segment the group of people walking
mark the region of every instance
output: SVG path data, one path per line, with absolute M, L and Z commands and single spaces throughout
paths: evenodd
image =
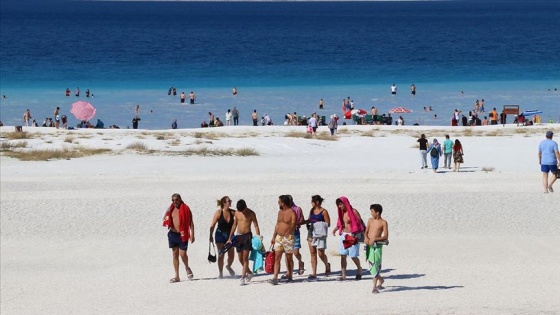
M 454 172 L 460 172 L 460 165 L 464 162 L 463 155 L 463 148 L 461 142 L 457 139 L 453 142 L 448 135 L 445 135 L 445 140 L 442 146 L 435 137 L 429 145 L 429 141 L 423 133 L 418 140 L 421 159 L 421 169 L 428 168 L 427 161 L 427 156 L 429 153 L 433 172 L 436 173 L 439 167 L 439 161 L 440 157 L 444 156 L 444 168 L 451 169 L 451 158 L 453 158 L 454 168 Z
M 347 257 L 351 258 L 357 268 L 356 280 L 362 280 L 362 270 L 359 259 L 360 243 L 366 243 L 366 259 L 374 279 L 373 293 L 378 293 L 383 287 L 384 280 L 381 276 L 382 246 L 388 244 L 388 224 L 381 216 L 383 210 L 381 205 L 375 204 L 370 205 L 371 217 L 365 224 L 356 208 L 352 207 L 348 198 L 342 196 L 336 199 L 337 215 L 336 222 L 332 222 L 328 210 L 323 207 L 323 198 L 319 195 L 311 196 L 311 207 L 306 219 L 301 207 L 295 204 L 291 195 L 280 195 L 278 199 L 278 215 L 272 236 L 270 249 L 274 259 L 273 277 L 267 281 L 274 286 L 282 282 L 289 283 L 293 281 L 293 274 L 303 275 L 305 271 L 305 263 L 301 253 L 302 243 L 306 241 L 309 248 L 311 269 L 307 281 L 316 281 L 319 259 L 324 267 L 324 277 L 331 276 L 331 265 L 326 254 L 327 240 L 331 223 L 335 226 L 331 235 L 339 235 L 339 252 L 341 259 L 341 275 L 336 279 L 342 281 L 347 280 Z M 237 201 L 235 211 L 232 207 L 232 200 L 227 195 L 216 201 L 219 207 L 212 216 L 209 232 L 209 242 L 216 245 L 220 254 L 217 259 L 218 278 L 224 278 L 224 268 L 232 278 L 237 274 L 232 267 L 234 260 L 234 247 L 242 268 L 240 278 L 241 285 L 248 285 L 257 271 L 262 270 L 264 257 L 266 251 L 255 211 L 251 210 L 243 199 Z M 172 203 L 167 210 L 163 220 L 163 225 L 168 228 L 168 242 L 173 254 L 174 277 L 170 279 L 171 283 L 179 282 L 179 257 L 184 262 L 188 280 L 194 279 L 187 254 L 189 243 L 195 242 L 194 224 L 191 210 L 182 200 L 180 194 L 172 194 Z M 287 272 L 279 277 L 284 254 Z M 254 261 L 253 268 L 249 269 L 249 259 Z M 300 231 L 302 226 L 307 226 L 307 233 Z M 297 272 L 294 268 L 294 257 L 297 262 Z

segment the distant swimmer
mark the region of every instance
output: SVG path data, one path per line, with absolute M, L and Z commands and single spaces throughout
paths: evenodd
M 232 93 L 234 96 L 238 94 L 238 91 L 236 87 L 233 87 L 232 92 Z
M 181 103 L 185 103 L 186 97 L 186 96 L 185 92 L 181 92 L 180 97 L 180 101 Z
M 6 95 L 3 95 L 3 99 L 7 99 Z
M 393 82 L 393 85 L 391 87 L 391 93 L 392 95 L 396 95 L 397 91 L 397 88 L 395 84 Z
M 410 88 L 412 96 L 413 95 L 417 94 L 416 93 L 416 88 L 414 84 L 412 84 Z
M 80 90 L 78 86 L 75 91 L 75 96 L 78 97 L 80 96 Z
M 321 98 L 319 102 L 319 109 L 323 109 L 324 107 L 324 102 L 322 98 Z
M 192 91 L 191 91 L 189 96 L 190 100 L 190 104 L 195 104 L 196 96 L 194 92 Z
M 69 88 L 67 88 L 65 92 L 66 97 L 69 97 L 71 92 Z

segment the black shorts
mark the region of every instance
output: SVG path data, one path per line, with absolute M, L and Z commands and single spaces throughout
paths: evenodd
M 252 250 L 252 237 L 253 237 L 251 232 L 239 235 L 236 236 L 236 240 L 237 244 L 236 249 L 238 253 L 245 250 L 250 251 Z
M 180 233 L 171 231 L 170 232 L 169 230 L 168 235 L 169 248 L 179 247 L 179 249 L 186 251 L 187 251 L 188 247 L 188 241 L 186 242 L 182 242 Z
M 195 102 L 195 100 L 194 99 L 190 99 L 190 104 L 194 104 Z

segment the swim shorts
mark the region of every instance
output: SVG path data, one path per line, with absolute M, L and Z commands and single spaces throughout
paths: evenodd
M 244 250 L 249 251 L 253 250 L 252 249 L 252 237 L 253 237 L 251 232 L 249 232 L 244 234 L 238 235 L 236 237 L 237 244 L 236 249 L 238 253 L 244 251 Z
M 301 248 L 301 243 L 300 230 L 298 229 L 297 228 L 294 232 L 294 249 L 298 249 Z
M 343 233 L 340 237 L 339 248 L 339 254 L 342 255 L 348 256 L 352 258 L 358 257 L 359 255 L 359 242 L 354 245 L 346 249 L 344 248 L 343 241 L 345 240 L 345 236 L 348 235 L 353 235 L 349 233 Z
M 547 173 L 550 172 L 554 174 L 558 170 L 557 165 L 541 165 L 541 170 L 543 173 Z
M 188 241 L 184 243 L 181 239 L 181 237 L 180 233 L 176 232 L 174 232 L 170 230 L 168 233 L 168 238 L 169 248 L 179 247 L 180 250 L 187 251 L 188 247 Z
M 295 241 L 293 235 L 283 236 L 277 235 L 275 239 L 274 250 L 275 251 L 282 251 L 289 254 L 293 253 L 294 245 Z

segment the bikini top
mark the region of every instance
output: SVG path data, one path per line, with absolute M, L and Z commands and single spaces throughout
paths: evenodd
M 220 216 L 217 223 L 218 227 L 219 230 L 222 231 L 227 232 L 231 231 L 234 221 L 234 214 L 232 210 L 228 210 L 230 213 L 230 220 L 228 223 L 226 220 L 223 213 L 225 212 L 221 211 L 220 213 Z
M 314 212 L 312 209 L 309 216 L 309 221 L 312 223 L 317 222 L 321 222 L 325 221 L 324 215 L 323 214 L 324 210 L 320 210 L 322 211 L 318 214 L 314 214 Z

